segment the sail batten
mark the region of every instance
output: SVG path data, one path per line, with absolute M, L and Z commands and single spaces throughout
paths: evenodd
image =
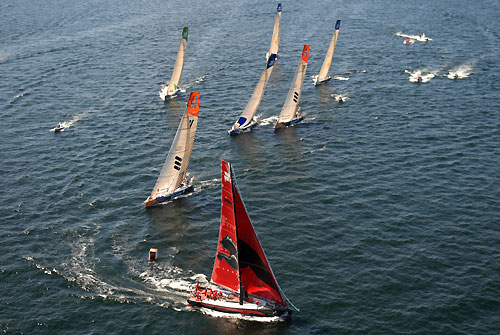
M 320 71 L 317 77 L 318 82 L 320 82 L 329 79 L 328 74 L 334 54 L 335 48 L 338 38 L 340 26 L 340 20 L 337 20 L 334 33 L 332 36 L 331 41 Z
M 171 95 L 176 92 L 178 88 L 178 84 L 181 76 L 184 64 L 185 52 L 187 44 L 188 36 L 188 27 L 184 27 L 182 35 L 176 60 L 171 78 L 169 82 L 166 94 Z
M 178 127 L 177 131 L 156 183 L 150 196 L 151 199 L 170 194 L 177 190 L 184 181 L 192 152 L 197 126 L 199 107 L 199 92 L 191 92 L 188 101 L 186 111 L 183 116 Z
M 303 83 L 305 76 L 308 62 L 310 46 L 308 45 L 304 45 L 302 57 L 296 72 L 283 107 L 280 113 L 279 118 L 277 124 L 289 122 L 294 119 L 297 115 L 298 111 L 298 105 L 300 101 L 301 94 Z

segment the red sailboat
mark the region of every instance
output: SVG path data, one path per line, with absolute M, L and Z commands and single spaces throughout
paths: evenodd
M 217 251 L 210 286 L 202 287 L 198 284 L 188 301 L 190 305 L 208 308 L 218 311 L 230 313 L 237 313 L 245 315 L 268 317 L 277 316 L 283 319 L 290 319 L 292 312 L 291 308 L 298 311 L 282 292 L 273 273 L 255 232 L 235 182 L 235 178 L 229 162 L 221 161 L 222 179 L 221 219 Z

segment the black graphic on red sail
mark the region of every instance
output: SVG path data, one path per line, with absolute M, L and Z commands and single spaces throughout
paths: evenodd
M 241 284 L 249 294 L 271 300 L 282 306 L 286 306 L 279 289 L 278 285 L 258 239 L 240 196 L 236 187 L 233 187 L 233 192 L 236 220 L 237 224 L 238 248 L 238 259 L 240 268 Z
M 233 203 L 233 196 L 230 166 L 227 162 L 221 160 L 222 183 L 221 216 L 220 228 L 216 256 L 212 273 L 211 281 L 217 284 L 231 289 L 235 291 L 239 292 L 239 278 L 237 262 L 237 247 L 234 242 L 236 239 L 236 230 Z
M 229 256 L 225 253 L 217 253 L 217 258 L 219 261 L 224 260 L 233 270 L 238 271 L 238 267 L 237 250 L 235 243 L 229 235 L 227 235 L 220 241 L 219 242 L 221 246 L 228 252 L 229 252 Z

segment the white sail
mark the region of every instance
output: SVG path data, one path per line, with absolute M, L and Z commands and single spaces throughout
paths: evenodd
M 337 20 L 335 27 L 335 31 L 332 37 L 328 50 L 321 68 L 319 73 L 317 77 L 317 81 L 319 82 L 324 81 L 329 79 L 328 74 L 331 64 L 333 58 L 334 52 L 338 37 L 339 33 L 340 24 L 340 20 Z
M 306 71 L 308 62 L 309 53 L 310 45 L 304 45 L 301 61 L 300 62 L 293 81 L 288 93 L 285 103 L 282 109 L 277 123 L 274 128 L 278 128 L 280 124 L 286 123 L 291 121 L 297 116 L 298 106 L 300 100 L 301 92 Z
M 191 92 L 187 105 L 187 109 L 182 118 L 162 169 L 149 199 L 154 199 L 157 197 L 170 194 L 179 188 L 185 177 L 189 163 L 190 157 L 193 147 L 197 126 L 199 106 L 199 92 Z
M 254 116 L 261 101 L 268 81 L 273 69 L 274 64 L 276 59 L 276 54 L 271 54 L 267 62 L 266 69 L 264 70 L 256 87 L 244 110 L 238 120 L 229 131 L 230 134 L 240 129 L 244 129 L 252 125 Z
M 272 40 L 270 46 L 269 51 L 267 55 L 268 57 L 273 54 L 278 54 L 279 45 L 280 41 L 280 28 L 281 8 L 281 3 L 278 3 L 277 11 L 274 25 L 273 32 Z
M 184 63 L 185 53 L 188 37 L 188 27 L 184 27 L 177 56 L 176 62 L 174 68 L 167 90 L 166 95 L 173 95 L 177 91 L 178 85 L 182 72 Z

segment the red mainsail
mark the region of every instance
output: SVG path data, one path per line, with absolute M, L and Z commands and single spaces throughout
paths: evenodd
M 233 189 L 230 164 L 221 160 L 222 180 L 221 215 L 220 228 L 215 261 L 211 279 L 213 283 L 220 285 L 238 292 L 240 287 L 239 276 L 238 252 L 233 193 Z

